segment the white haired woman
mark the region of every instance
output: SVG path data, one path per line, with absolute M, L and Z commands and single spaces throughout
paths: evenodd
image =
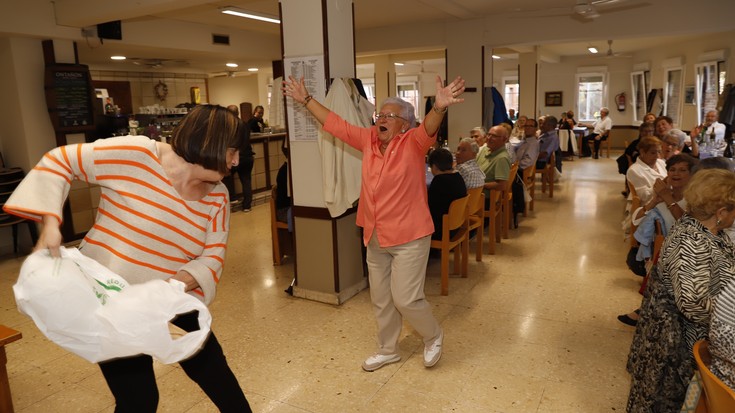
M 357 225 L 363 227 L 367 256 L 371 297 L 378 324 L 378 351 L 363 362 L 362 366 L 365 371 L 374 371 L 388 364 L 400 361 L 397 347 L 404 317 L 422 337 L 424 344 L 424 365 L 432 368 L 439 360 L 442 353 L 443 331 L 434 316 L 424 294 L 425 275 L 433 225 L 428 206 L 425 178 L 425 155 L 436 139 L 436 135 L 449 106 L 464 101 L 460 97 L 465 89 L 465 81 L 459 76 L 445 87 L 437 75 L 435 104 L 419 127 L 414 127 L 415 122 L 413 106 L 399 98 L 386 98 L 376 115 L 376 124 L 369 128 L 361 128 L 350 124 L 312 98 L 306 88 L 303 80 L 290 76 L 283 86 L 283 93 L 305 107 L 323 126 L 325 130 L 363 153 L 361 192 L 357 215 Z

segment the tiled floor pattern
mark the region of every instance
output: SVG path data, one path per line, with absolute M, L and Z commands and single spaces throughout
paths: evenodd
M 287 413 L 371 412 L 623 412 L 629 381 L 624 366 L 633 329 L 619 323 L 614 316 L 639 305 L 638 280 L 624 265 L 626 249 L 620 226 L 624 201 L 620 194 L 623 184 L 613 159 L 567 161 L 552 200 L 538 190 L 535 209 L 497 248 L 496 256 L 485 255 L 482 262 L 469 261 L 469 278 L 450 278 L 450 296 L 439 296 L 439 259 L 431 259 L 427 276 L 426 294 L 445 331 L 444 356 L 434 369 L 423 368 L 421 340 L 407 324 L 400 342 L 402 361 L 369 374 L 361 370 L 360 363 L 374 351 L 375 325 L 367 289 L 338 307 L 291 297 L 284 293 L 293 276 L 292 260 L 280 267 L 272 267 L 268 204 L 255 205 L 251 213 L 234 213 L 225 273 L 212 309 L 214 330 L 255 411 Z M 75 412 L 114 412 L 113 400 L 97 367 L 47 341 L 29 319 L 17 312 L 11 289 L 23 257 L 7 257 L 0 261 L 0 322 L 23 332 L 23 339 L 7 347 L 10 384 L 17 413 Z M 156 365 L 161 400 L 159 412 L 211 412 L 217 410 L 177 365 Z

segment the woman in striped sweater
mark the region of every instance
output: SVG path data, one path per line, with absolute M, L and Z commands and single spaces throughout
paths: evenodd
M 74 180 L 99 185 L 101 194 L 96 220 L 79 247 L 81 252 L 106 266 L 133 284 L 153 279 L 175 279 L 184 283 L 188 292 L 208 304 L 213 300 L 223 268 L 230 219 L 227 190 L 220 181 L 238 161 L 242 127 L 236 116 L 220 106 L 204 105 L 195 108 L 177 125 L 169 144 L 154 141 L 142 136 L 126 136 L 58 147 L 48 152 L 18 187 L 4 207 L 6 212 L 42 222 L 42 231 L 36 249 L 49 249 L 52 255 L 58 256 L 62 238 L 60 228 L 64 201 Z M 152 412 L 157 409 L 158 395 L 151 356 L 142 355 L 99 363 L 100 367 L 116 401 L 116 412 Z M 221 411 L 250 411 L 248 403 L 215 337 L 212 333 L 198 354 L 180 363 L 187 375 L 199 385 Z M 179 316 L 174 323 L 185 331 L 198 329 L 196 314 Z

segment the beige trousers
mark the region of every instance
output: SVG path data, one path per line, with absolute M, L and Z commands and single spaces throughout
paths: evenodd
M 396 246 L 384 248 L 380 247 L 375 232 L 367 245 L 367 263 L 369 271 L 370 292 L 378 327 L 378 354 L 398 354 L 398 342 L 404 317 L 423 338 L 424 344 L 430 344 L 441 335 L 441 328 L 432 313 L 430 305 L 425 298 L 424 289 L 427 263 L 431 240 L 428 236 Z

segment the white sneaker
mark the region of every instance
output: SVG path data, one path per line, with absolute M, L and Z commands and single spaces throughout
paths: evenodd
M 426 368 L 432 367 L 440 360 L 442 353 L 443 331 L 441 331 L 440 335 L 431 345 L 425 346 L 424 353 L 424 364 Z
M 397 354 L 391 354 L 387 355 L 381 354 L 374 354 L 366 359 L 362 364 L 362 368 L 366 371 L 374 371 L 388 364 L 394 363 L 400 361 L 401 357 Z

